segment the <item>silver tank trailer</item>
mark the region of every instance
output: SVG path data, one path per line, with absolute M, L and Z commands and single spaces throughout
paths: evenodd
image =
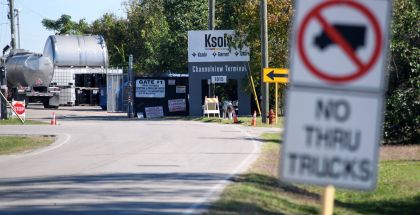
M 11 53 L 6 62 L 7 80 L 11 87 L 29 87 L 27 86 L 36 87 L 48 87 L 52 79 L 53 75 L 53 64 L 50 58 L 44 56 L 40 54 L 28 52 L 23 50 L 16 50 Z
M 55 67 L 101 67 L 105 68 L 108 64 L 108 53 L 105 41 L 102 36 L 94 35 L 50 35 L 45 43 L 44 52 L 44 56 L 51 58 Z

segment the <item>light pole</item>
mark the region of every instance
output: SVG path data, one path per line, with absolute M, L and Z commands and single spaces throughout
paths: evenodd
M 214 30 L 215 28 L 215 0 L 208 0 L 208 29 L 210 30 Z M 212 97 L 212 91 L 211 89 L 213 84 L 212 84 L 210 79 L 208 79 L 208 96 L 211 97 Z

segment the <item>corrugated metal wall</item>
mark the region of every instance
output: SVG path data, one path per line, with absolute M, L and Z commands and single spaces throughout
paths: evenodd
M 108 74 L 107 79 L 107 111 L 110 112 L 122 112 L 126 111 L 127 103 L 126 85 L 127 81 L 127 75 L 125 74 Z

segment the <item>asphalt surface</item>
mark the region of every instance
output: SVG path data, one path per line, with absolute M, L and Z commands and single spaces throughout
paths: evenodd
M 258 157 L 260 144 L 258 137 L 262 132 L 278 130 L 260 128 L 256 129 L 234 125 L 224 125 L 177 120 L 128 120 L 123 113 L 111 114 L 92 107 L 76 108 L 67 107 L 55 111 L 58 118 L 58 125 L 0 126 L 0 134 L 30 134 L 57 135 L 57 141 L 49 147 L 34 151 L 16 155 L 0 156 L 0 214 L 200 214 L 217 198 L 232 176 L 245 170 Z M 40 120 L 49 121 L 53 110 L 44 110 L 38 106 L 32 106 L 27 113 L 29 118 Z

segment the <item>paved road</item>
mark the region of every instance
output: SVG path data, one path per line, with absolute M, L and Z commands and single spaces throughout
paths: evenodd
M 244 170 L 258 156 L 259 144 L 255 138 L 265 129 L 253 130 L 240 126 L 209 124 L 186 121 L 168 121 L 128 120 L 124 118 L 124 114 L 108 114 L 93 108 L 76 109 L 69 108 L 57 111 L 59 126 L 46 125 L 38 126 L 0 126 L 0 134 L 40 134 L 57 135 L 58 139 L 52 146 L 36 151 L 20 155 L 0 156 L 0 214 L 200 214 L 210 202 L 215 200 L 232 175 Z M 43 110 L 36 107 L 28 112 L 34 118 L 48 120 L 52 110 Z

